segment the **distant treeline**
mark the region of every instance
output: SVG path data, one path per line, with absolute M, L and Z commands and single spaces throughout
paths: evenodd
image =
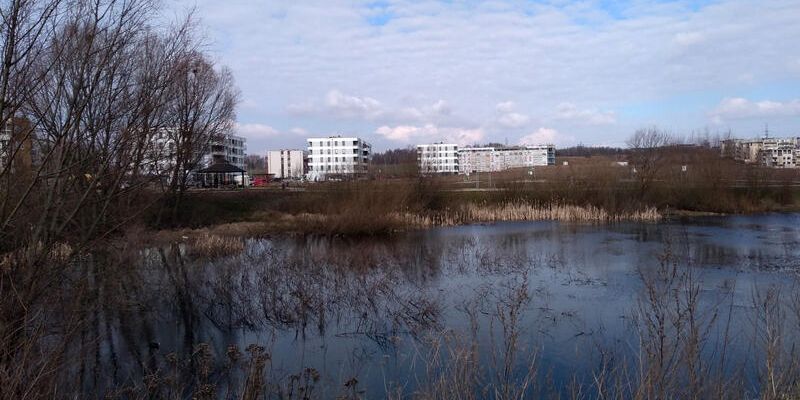
M 416 163 L 416 149 L 410 146 L 409 147 L 396 149 L 391 149 L 381 153 L 374 153 L 372 161 L 373 164 L 384 164 L 382 165 L 399 164 Z
M 579 157 L 602 156 L 614 156 L 627 154 L 628 149 L 626 149 L 615 147 L 599 147 L 579 145 L 565 148 L 556 148 L 556 156 L 565 157 Z

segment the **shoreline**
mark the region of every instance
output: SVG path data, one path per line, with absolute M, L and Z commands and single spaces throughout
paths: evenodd
M 147 230 L 150 234 L 148 242 L 155 243 L 196 241 L 211 238 L 247 239 L 258 239 L 279 236 L 293 237 L 310 235 L 334 237 L 375 237 L 388 236 L 432 229 L 478 225 L 490 225 L 507 222 L 543 222 L 548 221 L 580 225 L 607 225 L 630 222 L 648 224 L 653 224 L 697 218 L 773 214 L 798 214 L 800 210 L 789 210 L 746 213 L 721 213 L 687 210 L 668 210 L 663 212 L 651 211 L 651 219 L 618 217 L 607 219 L 529 218 L 459 219 L 443 217 L 438 219 L 447 223 L 436 223 L 437 219 L 414 214 L 388 217 L 397 225 L 392 224 L 393 229 L 359 232 L 334 230 L 335 222 L 331 222 L 330 216 L 304 213 L 296 215 L 273 212 L 269 220 L 251 220 L 227 222 L 196 228 L 182 228 Z M 298 230 L 297 225 L 306 225 Z M 586 209 L 576 206 L 576 210 Z

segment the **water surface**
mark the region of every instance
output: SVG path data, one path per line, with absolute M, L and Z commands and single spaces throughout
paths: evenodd
M 776 215 L 711 217 L 656 223 L 628 223 L 592 225 L 539 222 L 504 223 L 435 229 L 387 238 L 348 239 L 311 237 L 250 240 L 241 254 L 212 258 L 192 256 L 191 249 L 176 246 L 147 250 L 141 259 L 144 283 L 128 291 L 129 309 L 109 311 L 106 322 L 110 332 L 97 363 L 105 366 L 108 383 L 125 381 L 145 370 L 169 369 L 163 355 L 171 353 L 190 360 L 199 343 L 209 343 L 216 369 L 224 371 L 225 355 L 232 344 L 241 349 L 259 343 L 271 357 L 267 375 L 279 386 L 296 375 L 314 371 L 313 394 L 329 399 L 353 389 L 368 398 L 382 398 L 389 392 L 410 395 L 427 387 L 433 377 L 446 375 L 455 350 L 474 348 L 483 385 L 498 381 L 519 382 L 531 377 L 539 389 L 565 393 L 572 381 L 590 387 L 593 375 L 603 364 L 633 362 L 642 355 L 643 322 L 649 315 L 645 283 L 671 268 L 689 277 L 698 291 L 699 321 L 704 327 L 703 359 L 728 374 L 743 373 L 743 388 L 754 393 L 760 389 L 757 371 L 763 353 L 755 343 L 754 301 L 770 287 L 790 298 L 800 266 L 800 215 Z M 230 376 L 217 372 L 216 381 L 224 388 Z M 797 326 L 789 311 L 785 322 L 796 331 Z M 725 341 L 725 364 L 719 357 Z

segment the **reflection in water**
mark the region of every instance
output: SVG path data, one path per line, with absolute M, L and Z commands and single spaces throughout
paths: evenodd
M 75 373 L 86 392 L 106 391 L 118 394 L 125 386 L 164 395 L 191 391 L 213 397 L 260 395 L 299 397 L 411 396 L 449 397 L 470 391 L 480 397 L 501 398 L 581 391 L 592 398 L 602 391 L 667 398 L 684 390 L 711 395 L 712 384 L 740 376 L 738 387 L 716 388 L 756 394 L 762 386 L 766 352 L 795 345 L 796 318 L 788 309 L 770 310 L 770 297 L 783 292 L 782 304 L 789 304 L 800 255 L 800 216 L 771 216 L 711 218 L 664 224 L 573 225 L 545 222 L 443 228 L 384 239 L 283 238 L 248 241 L 239 255 L 208 258 L 182 244 L 146 250 L 129 264 L 98 258 L 91 266 L 98 302 L 77 353 L 83 361 Z M 774 333 L 765 317 L 783 315 L 784 334 L 773 348 L 755 345 Z M 610 387 L 599 388 L 596 382 L 605 379 Z M 621 376 L 638 384 L 621 385 Z M 759 304 L 766 308 L 759 314 L 753 312 Z

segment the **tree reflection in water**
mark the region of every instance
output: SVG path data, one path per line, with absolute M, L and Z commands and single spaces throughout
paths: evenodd
M 129 253 L 100 253 L 75 266 L 86 275 L 84 315 L 78 342 L 70 345 L 70 357 L 76 361 L 63 379 L 79 382 L 78 391 L 124 397 L 271 398 L 396 397 L 449 398 L 522 398 L 553 394 L 569 397 L 664 398 L 690 395 L 740 397 L 769 388 L 776 395 L 792 394 L 799 369 L 795 352 L 798 302 L 791 275 L 705 267 L 719 261 L 750 259 L 750 263 L 772 265 L 782 259 L 790 265 L 798 256 L 781 243 L 757 249 L 764 262 L 752 259 L 753 249 L 737 249 L 711 243 L 701 246 L 686 231 L 663 232 L 647 227 L 635 232 L 609 232 L 596 228 L 506 234 L 433 236 L 421 234 L 385 239 L 332 239 L 320 238 L 247 240 L 236 254 L 211 255 L 181 243 Z

